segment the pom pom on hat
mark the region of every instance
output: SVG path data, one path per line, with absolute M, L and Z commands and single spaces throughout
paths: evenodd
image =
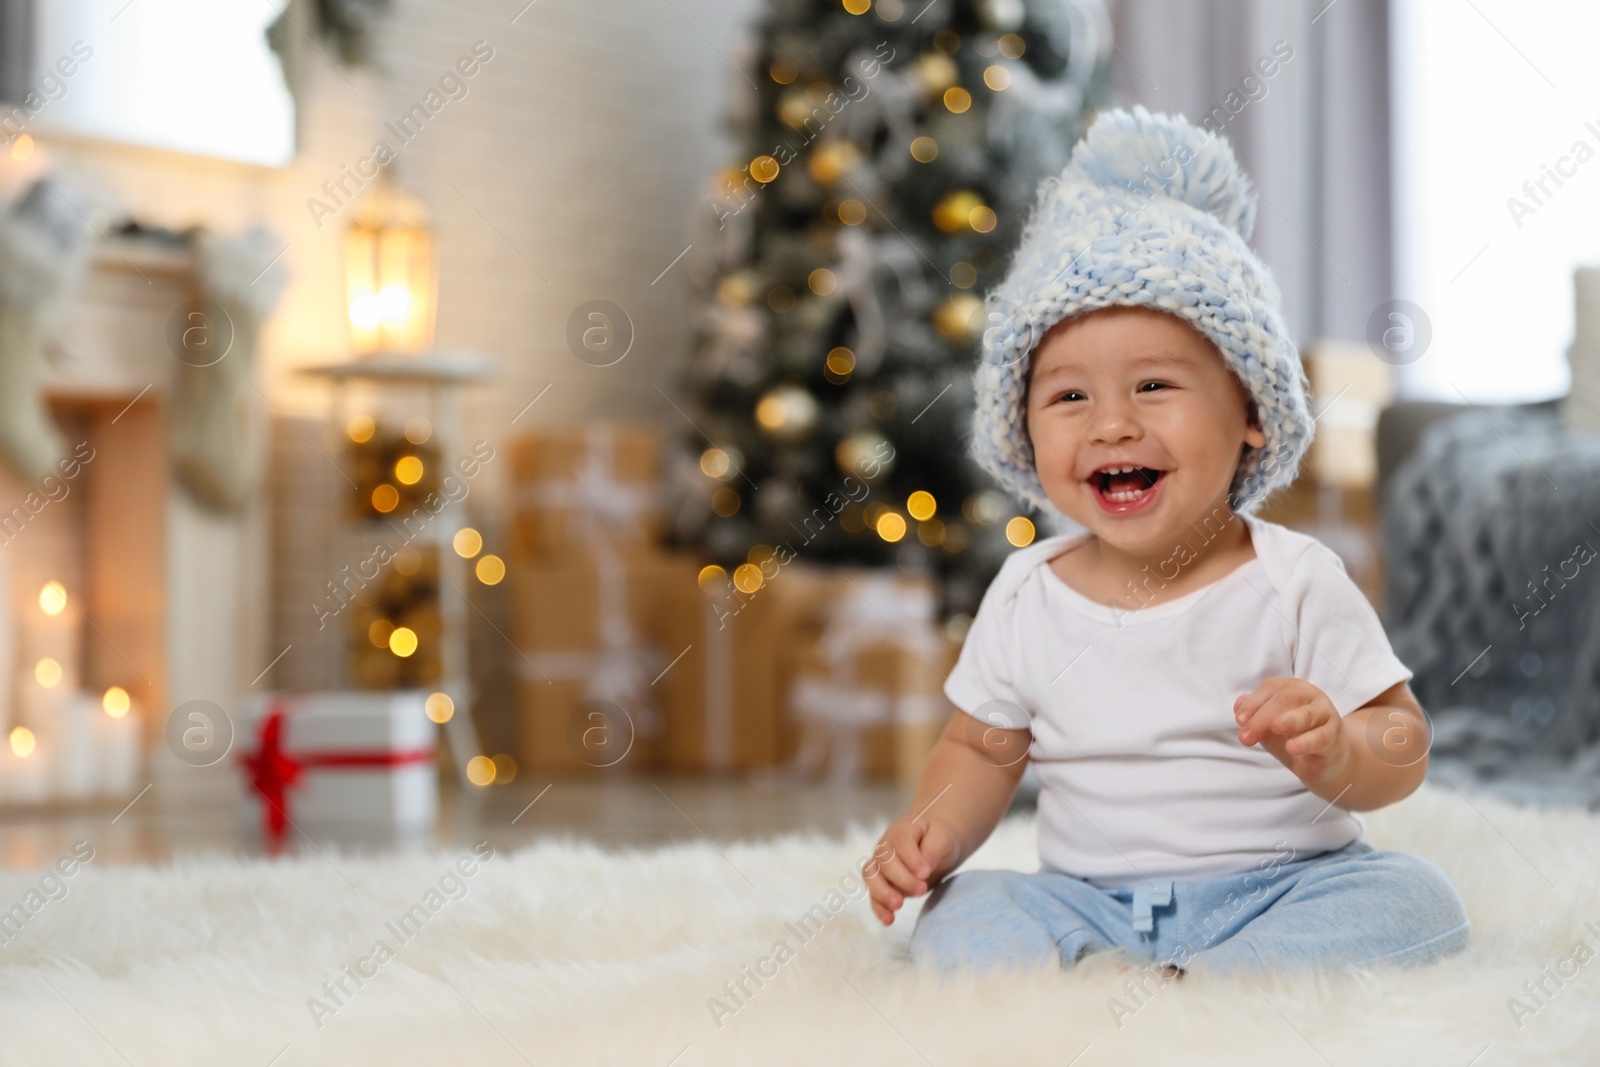
M 1089 181 L 1104 186 L 1121 186 L 1131 193 L 1147 189 L 1152 176 L 1161 180 L 1165 195 L 1208 212 L 1248 240 L 1254 229 L 1257 196 L 1226 141 L 1206 133 L 1184 120 L 1136 108 L 1133 112 L 1119 110 L 1103 113 L 1073 150 L 1068 168 Z
M 1252 511 L 1274 490 L 1291 482 L 1313 433 L 1299 353 L 1283 319 L 1279 291 L 1268 267 L 1249 248 L 1258 199 L 1226 140 L 1177 117 L 1135 108 L 1101 111 L 1060 175 L 1045 179 L 1004 278 L 986 296 L 989 328 L 974 379 L 975 399 L 971 455 L 1007 491 L 1043 511 L 1059 515 L 1039 481 L 1026 428 L 1025 407 L 1032 350 L 1052 326 L 1077 314 L 1112 306 L 1144 306 L 1178 316 L 1211 340 L 1252 397 L 1267 444 L 1244 455 L 1229 491 L 1235 510 Z

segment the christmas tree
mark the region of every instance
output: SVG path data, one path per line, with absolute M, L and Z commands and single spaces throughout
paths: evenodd
M 790 558 L 900 567 L 939 575 L 946 618 L 970 616 L 1007 550 L 1033 539 L 1033 524 L 967 458 L 972 376 L 985 330 L 995 326 L 980 295 L 1002 275 L 1041 178 L 1060 171 L 1108 90 L 1106 19 L 1096 0 L 769 0 L 742 67 L 754 91 L 740 94 L 729 118 L 744 147 L 737 164 L 717 175 L 701 239 L 716 251 L 696 261 L 695 350 L 688 373 L 689 421 L 676 462 L 677 536 L 709 553 L 746 593 Z

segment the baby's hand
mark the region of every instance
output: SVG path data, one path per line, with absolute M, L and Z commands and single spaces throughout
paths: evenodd
M 1343 719 L 1324 692 L 1306 680 L 1288 677 L 1274 677 L 1266 680 L 1252 692 L 1237 699 L 1234 708 L 1241 744 L 1250 745 L 1260 743 L 1308 786 L 1342 773 L 1350 756 L 1350 742 Z
M 895 911 L 899 909 L 907 896 L 921 896 L 959 861 L 960 842 L 953 828 L 939 818 L 925 814 L 915 820 L 909 815 L 895 820 L 885 831 L 875 848 L 873 858 L 863 865 L 862 872 L 869 890 L 873 911 L 884 925 L 892 924 Z

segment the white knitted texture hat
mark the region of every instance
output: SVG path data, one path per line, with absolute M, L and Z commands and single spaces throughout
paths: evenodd
M 1313 433 L 1303 366 L 1282 315 L 1280 294 L 1270 271 L 1247 244 L 1255 220 L 1256 195 L 1225 140 L 1184 120 L 1138 107 L 1100 112 L 1061 173 L 1041 182 L 1036 202 L 1004 279 L 986 295 L 987 326 L 974 382 L 976 399 L 970 455 L 1007 491 L 1047 513 L 1061 515 L 1045 494 L 1036 470 L 1024 417 L 1032 350 L 1052 326 L 1077 314 L 1111 306 L 1145 306 L 1177 315 L 1210 339 L 1253 398 L 1266 445 L 1246 452 L 1230 488 L 1233 509 L 1250 513 L 1274 490 L 1291 482 Z

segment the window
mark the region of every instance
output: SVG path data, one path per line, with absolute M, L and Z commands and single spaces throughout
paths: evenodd
M 1426 354 L 1400 371 L 1399 387 L 1407 396 L 1518 402 L 1562 395 L 1569 385 L 1565 351 L 1573 332 L 1573 267 L 1600 264 L 1600 64 L 1595 61 L 1595 42 L 1600 39 L 1600 5 L 1569 0 L 1518 5 L 1510 0 L 1391 0 L 1396 295 L 1421 305 L 1431 321 L 1432 339 Z
M 264 30 L 277 17 L 278 5 L 214 0 L 48 0 L 32 6 L 32 53 L 26 77 L 7 76 L 7 139 L 19 132 L 18 103 L 31 94 L 20 120 L 28 130 L 57 131 L 273 166 L 289 164 L 294 154 L 294 106 L 278 60 L 265 41 Z

